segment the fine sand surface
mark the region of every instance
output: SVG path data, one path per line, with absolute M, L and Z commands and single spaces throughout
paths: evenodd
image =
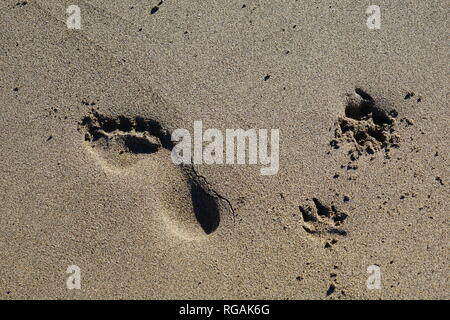
M 448 106 L 448 3 L 444 1 L 381 1 L 381 30 L 369 30 L 366 25 L 368 1 L 181 0 L 116 1 L 96 0 L 2 0 L 0 6 L 0 299 L 135 299 L 449 299 L 449 163 L 450 112 Z M 170 133 L 181 127 L 193 132 L 194 121 L 202 121 L 204 129 L 280 129 L 279 172 L 274 175 L 260 175 L 261 164 L 178 166 L 172 163 Z M 75 4 L 81 8 L 82 30 L 68 30 L 66 7 Z M 66 288 L 67 269 L 72 264 L 81 269 L 81 290 Z M 367 289 L 368 267 L 376 265 L 381 273 L 381 289 Z

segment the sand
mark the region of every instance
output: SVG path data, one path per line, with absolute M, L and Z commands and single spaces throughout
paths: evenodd
M 5 0 L 0 5 L 0 149 L 0 299 L 445 299 L 449 299 L 449 193 L 448 22 L 446 1 L 409 1 L 381 3 L 381 29 L 370 31 L 366 25 L 368 2 L 343 0 L 327 2 L 287 1 L 125 1 Z M 194 121 L 202 121 L 204 129 L 280 129 L 279 171 L 273 175 L 260 175 L 261 164 L 215 164 L 175 165 L 171 160 L 170 134 L 181 127 L 193 131 Z M 82 29 L 68 29 L 66 8 L 75 3 L 81 8 Z M 73 264 L 81 271 L 81 289 L 68 289 L 66 269 Z M 379 287 L 369 287 L 370 269 L 380 272 Z

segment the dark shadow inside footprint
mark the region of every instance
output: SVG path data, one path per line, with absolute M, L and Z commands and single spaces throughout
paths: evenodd
M 219 206 L 218 208 L 217 199 L 205 191 L 203 187 L 194 180 L 190 180 L 189 183 L 192 201 L 193 209 L 197 220 L 202 228 L 207 235 L 215 231 L 219 225 L 220 221 Z
M 148 132 L 153 136 L 159 139 L 160 142 L 163 147 L 168 150 L 171 151 L 174 146 L 173 142 L 172 142 L 170 133 L 162 128 L 160 124 L 156 121 L 151 119 L 145 119 L 139 116 L 135 118 L 135 125 L 134 127 L 136 131 L 141 132 Z
M 359 95 L 365 100 L 370 101 L 374 101 L 372 97 L 366 92 L 363 89 L 359 88 L 355 88 L 355 92 Z
M 330 212 L 331 212 L 330 208 L 327 207 L 322 204 L 317 198 L 314 198 L 312 199 L 316 207 L 318 215 L 321 216 L 330 217 Z
M 357 120 L 361 120 L 367 117 L 372 111 L 374 104 L 373 98 L 368 94 L 361 89 L 357 88 L 356 87 L 355 92 L 360 98 L 360 100 L 356 99 L 350 99 L 347 101 L 347 105 L 345 109 L 345 116 Z
M 123 141 L 125 146 L 129 152 L 136 154 L 150 154 L 155 152 L 159 149 L 157 144 L 154 144 L 145 138 L 136 136 L 127 135 L 123 137 Z
M 356 88 L 355 92 L 359 98 L 349 98 L 345 110 L 345 116 L 352 119 L 357 120 L 367 120 L 370 116 L 375 124 L 379 125 L 388 124 L 392 124 L 391 116 L 396 114 L 396 110 L 387 110 L 385 105 L 383 107 L 383 101 L 375 101 L 371 96 L 360 88 Z

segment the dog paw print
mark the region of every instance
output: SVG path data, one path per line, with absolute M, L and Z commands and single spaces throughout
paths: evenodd
M 339 237 L 343 237 L 347 235 L 347 232 L 342 228 L 344 223 L 348 216 L 346 213 L 336 208 L 335 204 L 325 205 L 323 202 L 316 198 L 312 198 L 307 204 L 299 206 L 300 211 L 303 219 L 303 229 L 309 234 L 317 238 L 326 240 L 325 247 L 328 248 L 337 243 Z
M 349 146 L 348 154 L 350 158 L 349 167 L 351 167 L 352 163 L 363 155 L 367 154 L 371 155 L 380 151 L 384 151 L 388 159 L 390 148 L 399 148 L 399 137 L 395 131 L 395 119 L 398 115 L 397 111 L 387 106 L 381 101 L 376 101 L 368 94 L 361 89 L 357 88 L 354 93 L 347 95 L 345 111 L 345 116 L 339 118 L 335 125 L 335 138 L 329 143 L 333 148 L 338 149 L 343 146 Z

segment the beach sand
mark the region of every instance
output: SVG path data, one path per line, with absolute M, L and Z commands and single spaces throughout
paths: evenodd
M 449 191 L 448 24 L 446 1 L 381 2 L 381 29 L 371 30 L 366 26 L 368 1 L 195 1 L 7 0 L 0 3 L 0 146 L 0 299 L 449 299 Z M 178 166 L 171 161 L 170 133 L 182 127 L 193 133 L 194 121 L 202 121 L 203 129 L 279 129 L 279 171 L 273 175 L 260 175 L 261 164 L 201 164 Z M 81 10 L 81 29 L 68 29 L 66 7 L 76 4 Z M 68 266 L 77 265 L 81 272 L 81 289 L 67 289 Z M 380 287 L 368 287 L 369 270 L 379 271 Z

